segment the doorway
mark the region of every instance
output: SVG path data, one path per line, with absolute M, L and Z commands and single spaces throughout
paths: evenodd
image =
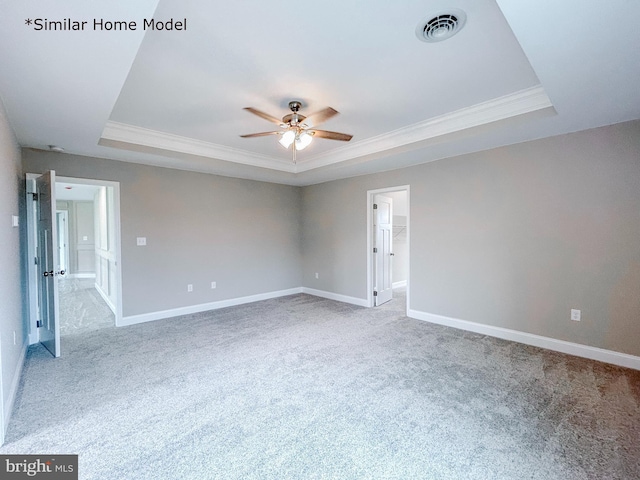
M 67 225 L 69 232 L 67 247 L 69 251 L 68 262 L 65 275 L 59 278 L 59 306 L 60 332 L 62 336 L 80 334 L 99 329 L 115 326 L 115 311 L 113 282 L 109 270 L 114 271 L 108 260 L 113 251 L 113 220 L 109 218 L 113 211 L 113 187 L 73 183 L 58 180 L 55 185 L 56 195 L 56 206 L 59 211 L 65 213 L 69 221 Z M 64 259 L 61 254 L 60 263 L 61 269 Z M 64 251 L 59 245 L 59 252 Z
M 384 305 L 389 301 L 404 303 L 405 312 L 409 309 L 410 301 L 410 250 L 409 246 L 410 238 L 410 185 L 404 185 L 367 191 L 367 302 L 369 307 Z M 390 215 L 387 219 L 385 212 Z
M 61 335 L 77 334 L 117 325 L 122 317 L 120 259 L 120 226 L 119 183 L 115 182 L 63 177 L 56 177 L 54 191 L 59 246 L 57 260 L 65 275 L 58 275 L 58 322 Z M 30 270 L 29 277 L 30 344 L 37 343 L 41 333 L 37 323 L 40 318 L 38 301 L 39 277 Z M 29 256 L 37 257 L 37 243 L 32 241 L 37 235 L 34 209 L 28 208 L 27 221 L 30 241 Z M 27 174 L 27 194 L 29 198 L 34 187 L 36 174 Z

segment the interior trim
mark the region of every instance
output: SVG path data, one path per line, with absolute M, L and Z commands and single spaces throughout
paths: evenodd
M 228 161 L 248 165 L 277 170 L 291 173 L 295 173 L 295 167 L 289 158 L 276 158 L 226 146 L 136 126 L 112 121 L 107 121 L 100 140 L 105 140 L 141 146 L 168 151 L 180 152 L 186 154 Z
M 113 121 L 107 121 L 100 140 L 104 141 L 119 142 L 126 150 L 126 145 L 133 145 L 244 164 L 291 173 L 299 173 L 358 158 L 390 150 L 437 137 L 543 109 L 553 106 L 542 85 L 538 85 L 436 117 L 386 133 L 363 140 L 350 143 L 307 158 L 295 165 L 291 163 L 289 158 L 278 158 L 213 143 Z
M 409 317 L 420 320 L 503 339 L 517 342 L 554 351 L 633 369 L 640 370 L 640 357 L 632 355 L 604 349 L 519 331 L 438 315 L 410 309 L 407 313 Z
M 298 165 L 297 173 L 389 150 L 422 141 L 524 114 L 544 109 L 553 106 L 549 98 L 541 85 L 532 87 L 436 117 L 393 131 L 364 140 L 346 145 L 322 154 L 311 157 Z
M 21 350 L 20 355 L 14 374 L 11 386 L 7 396 L 8 400 L 7 404 L 4 407 L 4 432 L 2 432 L 3 439 L 8 427 L 17 395 L 24 366 L 26 362 L 26 357 L 27 349 L 29 345 L 28 338 L 25 337 L 25 340 Z M 0 445 L 2 445 L 1 441 Z
M 300 287 L 235 298 L 195 305 L 148 313 L 128 316 L 123 317 L 121 322 L 117 323 L 117 326 L 126 326 L 158 320 L 168 318 L 196 313 L 249 303 L 285 296 L 302 293 L 302 287 Z
M 302 287 L 302 293 L 346 303 L 364 307 L 368 307 L 368 303 L 366 299 L 348 296 L 335 293 L 306 287 Z
M 94 287 L 95 289 L 99 294 L 113 313 L 116 314 L 116 307 L 104 290 L 101 287 L 101 286 L 96 283 L 94 283 Z

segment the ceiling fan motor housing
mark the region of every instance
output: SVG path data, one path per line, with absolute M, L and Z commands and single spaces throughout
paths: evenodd
M 295 125 L 301 123 L 306 117 L 303 115 L 296 113 L 292 113 L 283 117 L 283 123 L 289 125 Z
M 293 101 L 289 102 L 289 107 L 293 113 L 298 112 L 299 110 L 302 106 L 301 102 L 297 101 Z
M 290 109 L 293 113 L 287 115 L 283 117 L 283 123 L 289 125 L 297 125 L 301 123 L 306 117 L 304 115 L 298 114 L 299 109 L 302 107 L 302 103 L 299 101 L 292 101 L 288 104 Z

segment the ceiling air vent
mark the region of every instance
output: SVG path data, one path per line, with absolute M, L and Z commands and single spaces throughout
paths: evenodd
M 419 23 L 416 29 L 416 34 L 421 41 L 432 43 L 445 40 L 453 36 L 462 29 L 466 21 L 466 14 L 461 10 L 456 9 L 443 12 L 428 17 Z

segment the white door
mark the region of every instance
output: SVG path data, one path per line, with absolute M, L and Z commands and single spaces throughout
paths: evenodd
M 392 300 L 392 238 L 393 216 L 393 199 L 379 194 L 374 196 L 374 208 L 373 212 L 374 222 L 374 266 L 375 270 L 374 279 L 374 299 L 376 307 L 377 306 Z
M 51 171 L 44 174 L 36 179 L 37 209 L 37 235 L 38 239 L 37 260 L 38 264 L 40 321 L 39 326 L 39 334 L 40 342 L 56 357 L 60 357 L 60 334 L 58 316 L 58 290 L 57 277 L 62 273 L 59 268 L 58 253 L 58 241 L 56 223 L 55 172 Z

